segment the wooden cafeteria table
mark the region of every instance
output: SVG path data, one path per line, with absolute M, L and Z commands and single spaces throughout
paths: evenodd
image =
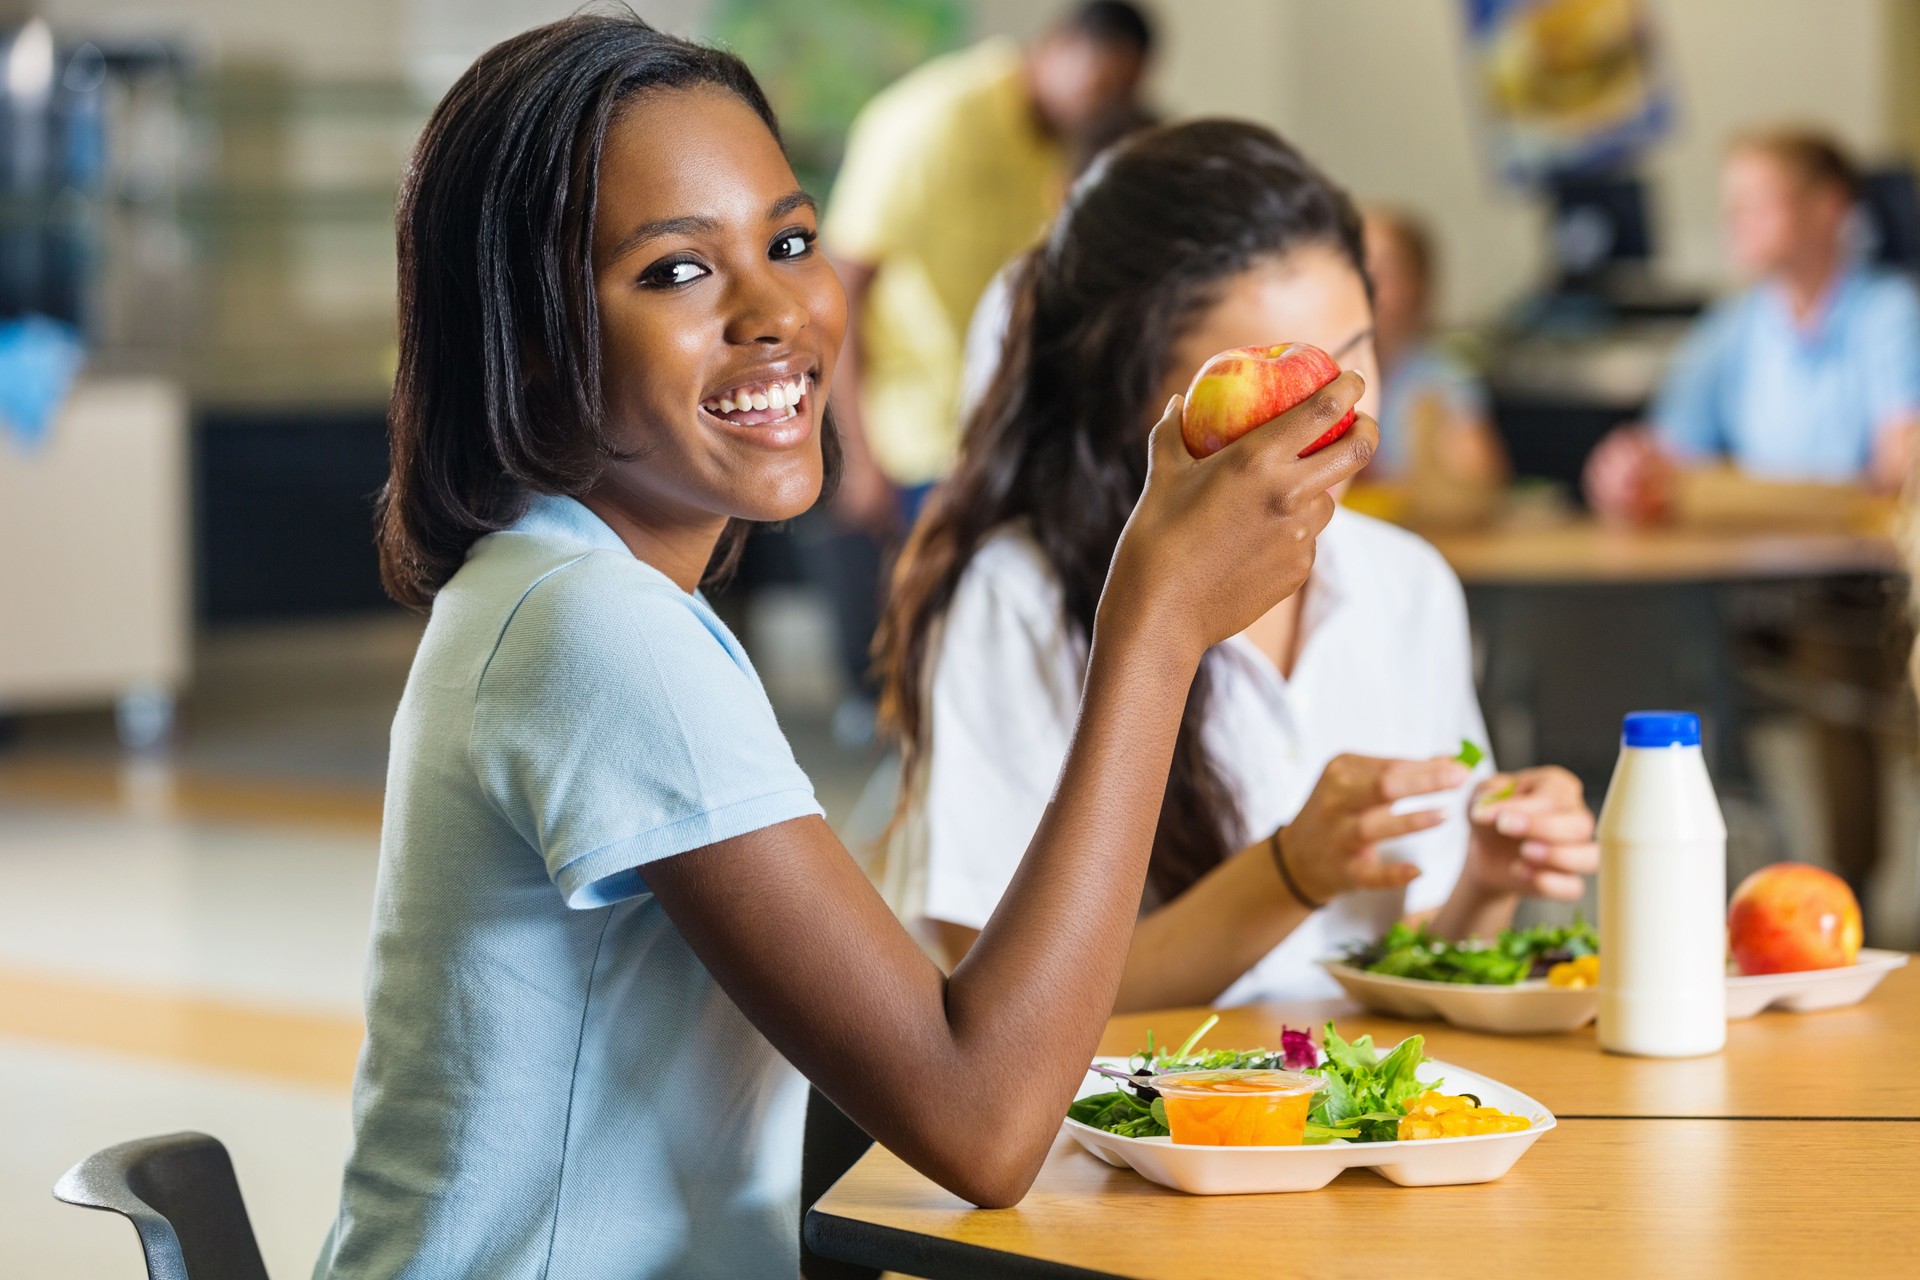
M 1920 1235 L 1912 1227 L 1920 1180 L 1920 970 L 1910 964 L 1853 1009 L 1811 1014 L 1770 1013 L 1730 1024 L 1726 1052 L 1706 1060 L 1654 1061 L 1599 1054 L 1591 1031 L 1548 1037 L 1496 1037 L 1369 1016 L 1340 1001 L 1227 1010 L 1205 1043 L 1221 1048 L 1275 1043 L 1279 1028 L 1337 1020 L 1343 1035 L 1370 1033 L 1385 1043 L 1422 1030 L 1431 1055 L 1489 1074 L 1540 1099 L 1560 1121 L 1501 1181 L 1475 1186 L 1406 1189 L 1356 1169 L 1321 1191 L 1284 1196 L 1186 1196 L 1100 1162 L 1062 1135 L 1025 1201 L 1010 1210 L 974 1210 L 876 1146 L 815 1206 L 806 1223 L 810 1246 L 825 1256 L 939 1280 L 967 1277 L 1339 1277 L 1367 1275 L 1510 1277 L 1920 1276 Z M 1116 1017 L 1101 1052 L 1132 1052 L 1151 1025 L 1157 1039 L 1183 1040 L 1205 1010 Z

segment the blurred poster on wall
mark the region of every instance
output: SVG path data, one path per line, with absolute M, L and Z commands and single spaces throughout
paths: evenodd
M 1657 35 L 1646 0 L 1465 0 L 1474 83 L 1482 99 L 1487 146 L 1497 170 L 1508 182 L 1534 188 L 1551 176 L 1623 167 L 1668 129 L 1672 113 L 1671 91 L 1659 54 Z

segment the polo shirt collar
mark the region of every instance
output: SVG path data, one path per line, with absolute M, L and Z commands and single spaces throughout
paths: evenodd
M 524 514 L 510 527 L 510 531 L 597 549 L 615 550 L 630 555 L 631 551 L 615 531 L 577 499 L 564 495 L 534 494 Z
M 1841 267 L 1818 302 L 1810 323 L 1802 325 L 1795 317 L 1783 287 L 1777 284 L 1769 284 L 1765 287 L 1768 300 L 1778 320 L 1799 346 L 1808 349 L 1816 349 L 1825 345 L 1833 334 L 1836 318 L 1864 276 L 1863 270 L 1856 262 Z

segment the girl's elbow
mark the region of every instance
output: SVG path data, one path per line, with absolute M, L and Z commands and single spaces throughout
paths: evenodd
M 1048 1133 L 1043 1141 L 981 1141 L 973 1134 L 934 1177 L 953 1194 L 982 1209 L 1009 1208 L 1019 1203 L 1032 1187 L 1051 1147 L 1053 1134 Z
M 1020 1169 L 1001 1169 L 971 1168 L 948 1185 L 948 1189 L 960 1198 L 981 1209 L 1005 1209 L 1017 1205 L 1030 1190 L 1038 1171 L 1037 1167 Z

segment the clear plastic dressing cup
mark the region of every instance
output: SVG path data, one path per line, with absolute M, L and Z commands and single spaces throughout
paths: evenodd
M 1173 1143 L 1184 1145 L 1242 1146 L 1301 1146 L 1312 1098 L 1324 1083 L 1318 1075 L 1275 1069 L 1229 1069 L 1168 1072 L 1154 1076 L 1149 1083 L 1161 1095 Z

